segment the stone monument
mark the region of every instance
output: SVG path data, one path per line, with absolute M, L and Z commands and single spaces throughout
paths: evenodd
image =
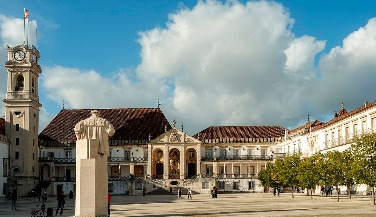
M 107 216 L 108 212 L 107 208 L 108 204 L 107 200 L 108 190 L 108 182 L 107 159 L 109 155 L 109 145 L 108 138 L 112 136 L 115 132 L 114 128 L 110 122 L 105 119 L 98 116 L 99 112 L 96 110 L 91 111 L 92 116 L 77 123 L 74 129 L 77 138 L 76 145 L 76 187 L 75 216 L 95 217 L 96 216 Z

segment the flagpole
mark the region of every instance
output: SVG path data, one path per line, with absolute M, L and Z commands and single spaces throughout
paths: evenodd
M 25 7 L 24 9 L 24 22 L 23 35 L 23 42 L 25 45 L 25 23 L 26 15 L 25 17 L 26 11 Z
M 27 48 L 28 46 L 29 32 L 29 19 L 27 19 Z

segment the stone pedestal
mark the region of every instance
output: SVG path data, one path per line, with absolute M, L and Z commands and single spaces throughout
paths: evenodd
M 107 160 L 107 156 L 98 154 L 99 140 L 95 139 L 84 139 L 76 141 L 76 187 L 75 216 L 95 217 L 96 216 L 107 216 L 108 212 L 108 203 L 107 199 L 108 195 L 108 183 Z

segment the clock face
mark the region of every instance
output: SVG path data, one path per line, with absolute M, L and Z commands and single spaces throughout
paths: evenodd
M 25 53 L 21 50 L 17 50 L 14 54 L 14 58 L 18 61 L 20 61 L 24 59 L 25 57 Z

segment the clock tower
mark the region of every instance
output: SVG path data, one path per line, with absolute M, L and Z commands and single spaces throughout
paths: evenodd
M 39 180 L 38 157 L 38 136 L 39 114 L 39 108 L 43 105 L 39 102 L 38 89 L 38 79 L 41 72 L 41 68 L 38 63 L 40 56 L 39 51 L 33 46 L 20 45 L 12 48 L 8 47 L 7 51 L 8 55 L 8 60 L 5 64 L 7 71 L 7 85 L 6 98 L 2 100 L 5 104 L 5 117 L 6 127 L 5 135 L 9 140 L 10 144 L 9 149 L 9 162 L 8 187 L 17 187 L 19 196 L 24 196 L 36 186 Z

